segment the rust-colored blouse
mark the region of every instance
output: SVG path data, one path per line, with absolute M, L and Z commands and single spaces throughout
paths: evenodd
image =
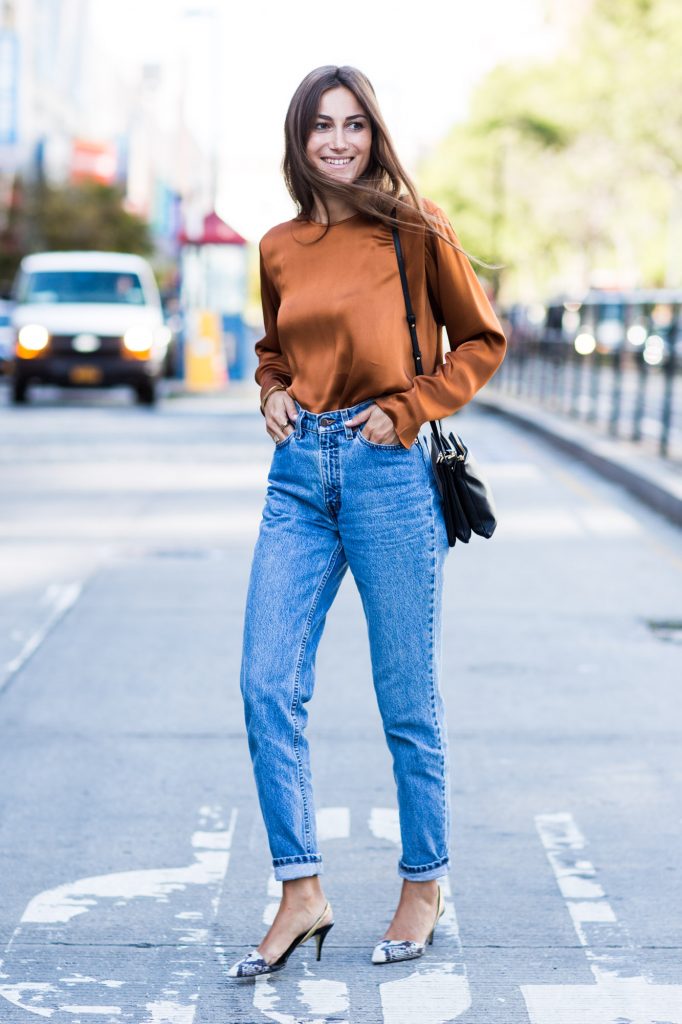
M 262 302 L 265 334 L 255 345 L 259 363 L 254 376 L 263 396 L 278 383 L 304 408 L 315 413 L 349 407 L 372 398 L 390 418 L 403 446 L 410 447 L 423 423 L 451 414 L 466 404 L 494 373 L 504 357 L 507 342 L 493 309 L 467 258 L 425 229 L 400 231 L 411 299 L 415 314 L 424 374 L 416 375 L 396 256 L 390 227 L 362 213 L 331 224 L 319 242 L 325 227 L 314 222 L 293 219 L 272 227 L 259 241 Z M 444 234 L 461 244 L 444 211 L 431 200 L 424 199 L 425 208 L 440 215 Z M 442 360 L 443 325 L 451 347 Z

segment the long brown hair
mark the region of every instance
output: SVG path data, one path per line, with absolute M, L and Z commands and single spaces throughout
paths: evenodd
M 326 214 L 327 225 L 330 221 L 328 199 L 337 197 L 358 213 L 365 213 L 390 226 L 393 222 L 407 230 L 429 230 L 468 257 L 492 269 L 490 265 L 469 254 L 444 233 L 442 219 L 426 210 L 414 184 L 398 157 L 387 126 L 380 111 L 374 89 L 366 75 L 354 67 L 326 65 L 314 69 L 301 81 L 290 102 L 285 119 L 285 147 L 282 170 L 288 191 L 298 209 L 297 219 L 311 219 L 317 197 Z M 318 116 L 320 101 L 324 91 L 343 85 L 352 92 L 366 113 L 371 124 L 372 140 L 368 165 L 365 171 L 350 184 L 332 179 L 316 168 L 307 157 L 306 148 L 310 133 Z M 391 210 L 396 206 L 396 219 L 391 218 Z M 325 237 L 327 228 L 319 237 Z

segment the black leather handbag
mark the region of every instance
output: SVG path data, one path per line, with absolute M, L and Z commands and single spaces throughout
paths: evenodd
M 430 421 L 431 431 L 431 460 L 442 501 L 449 546 L 454 546 L 457 540 L 468 543 L 473 532 L 485 538 L 491 537 L 497 524 L 495 506 L 491 490 L 470 452 L 458 435 L 451 431 L 446 438 L 439 421 Z M 393 224 L 392 232 L 406 308 L 406 317 L 409 327 L 416 374 L 424 374 L 416 329 L 416 318 L 412 308 L 398 228 Z

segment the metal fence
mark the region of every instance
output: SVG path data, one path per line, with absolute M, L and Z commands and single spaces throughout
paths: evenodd
M 599 316 L 599 306 L 593 307 L 591 319 L 585 317 L 569 332 L 552 328 L 550 315 L 537 331 L 518 327 L 503 315 L 509 345 L 506 359 L 487 386 L 540 404 L 555 412 L 600 426 L 611 436 L 637 442 L 652 438 L 660 455 L 665 457 L 682 456 L 682 424 L 676 420 L 682 365 L 682 334 L 680 322 L 680 303 L 670 307 L 665 325 L 648 323 L 642 315 L 624 307 L 620 342 L 606 346 L 598 339 L 609 335 L 599 327 L 613 322 Z

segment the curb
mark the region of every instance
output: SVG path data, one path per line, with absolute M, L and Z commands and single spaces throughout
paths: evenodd
M 672 477 L 671 469 L 653 464 L 651 470 L 645 470 L 642 464 L 645 456 L 638 452 L 639 468 L 633 467 L 633 460 L 625 453 L 612 450 L 619 442 L 603 439 L 589 439 L 581 436 L 571 423 L 562 423 L 541 411 L 526 407 L 505 397 L 494 397 L 489 395 L 476 395 L 476 403 L 489 412 L 503 417 L 537 435 L 550 444 L 597 470 L 605 478 L 620 485 L 648 506 L 678 526 L 682 525 L 682 481 L 674 490 L 671 478 L 669 486 L 665 476 Z

